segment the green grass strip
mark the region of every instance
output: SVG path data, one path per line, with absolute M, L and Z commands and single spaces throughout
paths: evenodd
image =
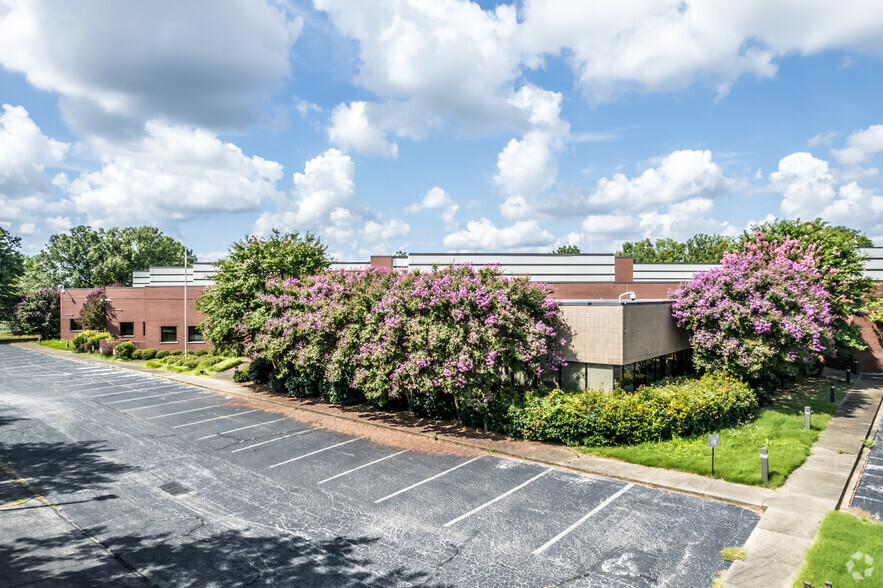
M 811 452 L 811 447 L 834 413 L 850 385 L 821 378 L 808 378 L 780 392 L 770 406 L 760 412 L 755 420 L 744 425 L 720 430 L 720 445 L 715 451 L 715 478 L 738 483 L 776 488 L 782 484 L 790 473 L 802 464 Z M 670 440 L 625 446 L 576 448 L 583 452 L 633 463 L 711 476 L 711 450 L 707 445 L 707 434 L 691 437 L 676 437 Z M 763 446 L 769 449 L 769 482 L 764 485 L 760 473 L 760 450 Z M 804 429 L 803 406 L 810 406 L 812 410 L 811 429 Z M 835 403 L 828 402 L 829 386 L 835 384 Z
M 858 586 L 883 586 L 883 522 L 859 518 L 849 513 L 840 511 L 830 511 L 823 520 L 815 542 L 807 554 L 802 568 L 794 584 L 794 588 L 803 588 L 805 580 L 815 586 L 823 586 L 829 580 L 835 587 Z

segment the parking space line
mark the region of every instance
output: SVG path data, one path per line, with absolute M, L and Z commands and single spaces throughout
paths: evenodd
M 206 407 L 199 408 L 186 410 L 173 413 L 152 416 L 144 419 L 145 420 L 151 420 L 159 418 L 163 418 L 193 412 L 226 406 L 227 406 L 226 402 L 219 404 Z
M 171 396 L 185 393 L 192 392 L 192 390 L 182 390 L 184 391 L 165 393 L 161 394 L 157 394 L 146 396 L 142 396 L 134 398 L 114 401 L 103 403 L 106 405 L 116 404 L 121 403 L 130 402 L 158 397 Z
M 370 466 L 381 462 L 401 454 L 408 452 L 410 450 L 404 450 L 373 461 L 335 475 L 325 479 L 317 483 L 317 485 L 327 482 L 346 475 Z
M 451 468 L 424 480 L 402 489 L 389 495 L 374 501 L 375 504 L 383 502 L 398 495 L 443 476 L 455 470 L 465 466 L 485 456 L 479 456 L 472 459 Z
M 204 423 L 233 417 L 258 411 L 258 409 L 254 409 L 252 410 L 246 411 L 229 415 L 221 416 L 194 422 L 184 424 L 171 427 L 173 429 L 185 427 Z
M 126 394 L 136 392 L 133 390 L 125 390 L 117 392 L 109 393 L 104 393 L 99 395 L 89 396 L 85 396 L 81 399 L 91 399 L 98 398 L 120 394 Z M 82 390 L 74 390 L 74 392 L 78 392 L 88 390 L 86 389 Z M 104 386 L 103 386 L 100 388 L 105 388 L 109 386 Z M 113 383 L 108 385 L 113 387 Z
M 215 436 L 219 436 L 243 430 L 265 425 L 289 419 L 286 417 L 282 417 L 284 418 L 277 419 L 262 423 L 258 423 L 250 425 L 227 431 L 222 432 L 209 435 L 200 438 L 197 440 L 203 440 L 208 439 Z
M 272 469 L 310 456 L 359 440 L 361 438 L 355 438 L 347 441 L 335 444 L 291 459 L 269 466 L 269 469 Z
M 592 516 L 603 509 L 621 495 L 635 485 L 630 483 L 625 486 L 609 497 L 576 522 L 541 546 L 533 551 L 533 555 L 538 555 L 553 545 L 581 525 Z
M 245 447 L 244 447 L 230 451 L 234 453 L 264 445 L 270 443 L 287 438 L 299 435 L 313 431 L 315 429 L 307 429 L 301 431 L 275 438 Z
M 198 397 L 194 397 L 196 398 L 191 398 L 168 402 L 155 404 L 146 406 L 129 409 L 122 409 L 122 412 L 130 412 L 138 410 L 147 409 L 163 406 L 187 402 L 198 399 Z
M 549 468 L 519 485 L 489 501 L 464 514 L 444 524 L 443 527 L 449 527 L 479 512 L 489 506 L 507 497 L 554 470 Z

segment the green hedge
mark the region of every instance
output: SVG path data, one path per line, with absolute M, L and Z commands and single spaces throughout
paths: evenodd
M 706 375 L 699 379 L 685 379 L 669 380 L 661 385 L 645 386 L 632 393 L 616 390 L 612 392 L 589 390 L 579 393 L 566 393 L 556 390 L 544 395 L 528 395 L 522 405 L 511 404 L 508 411 L 508 432 L 529 440 L 558 441 L 571 445 L 599 445 L 632 444 L 669 439 L 674 435 L 686 436 L 709 432 L 741 423 L 753 417 L 758 407 L 757 398 L 750 387 L 738 380 L 718 375 Z
M 100 344 L 100 340 L 105 339 L 113 339 L 112 335 L 108 332 L 99 332 L 91 330 L 86 330 L 77 334 L 71 342 L 74 353 L 83 352 L 97 352 Z

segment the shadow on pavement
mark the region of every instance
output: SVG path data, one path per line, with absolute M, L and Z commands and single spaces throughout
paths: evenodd
M 36 490 L 44 494 L 61 494 L 74 493 L 88 488 L 93 489 L 111 483 L 126 473 L 137 470 L 137 467 L 118 463 L 106 458 L 104 454 L 112 452 L 102 441 L 81 441 L 79 442 L 44 442 L 6 443 L 0 444 L 0 460 L 12 468 Z
M 106 528 L 99 527 L 89 530 L 118 556 L 119 561 L 90 541 L 74 532 L 47 538 L 22 537 L 10 545 L 0 545 L 0 559 L 7 569 L 4 580 L 12 583 L 43 581 L 65 586 L 124 585 L 149 585 L 129 570 L 135 568 L 154 584 L 182 587 L 214 585 L 285 586 L 358 586 L 433 585 L 430 572 L 406 572 L 402 565 L 385 574 L 378 574 L 373 571 L 379 567 L 369 558 L 356 553 L 370 551 L 381 554 L 385 547 L 374 538 L 338 538 L 315 542 L 301 537 L 253 537 L 236 530 L 226 530 L 215 533 L 202 533 L 199 537 L 162 535 L 142 536 L 106 536 Z

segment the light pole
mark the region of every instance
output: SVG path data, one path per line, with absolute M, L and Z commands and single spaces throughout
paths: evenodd
M 184 329 L 183 327 L 184 334 L 184 358 L 187 359 L 189 331 L 187 320 L 187 281 L 188 283 L 187 274 L 187 264 L 188 264 L 186 247 L 185 245 L 184 252 Z

